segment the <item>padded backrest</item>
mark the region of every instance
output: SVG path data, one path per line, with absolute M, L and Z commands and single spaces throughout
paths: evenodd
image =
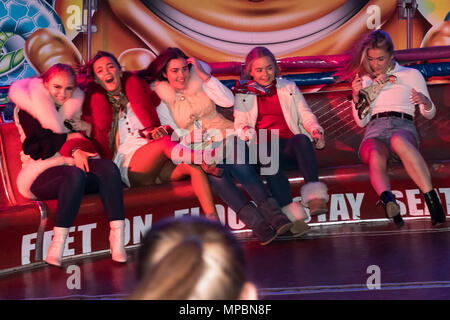
M 351 93 L 350 90 L 335 91 L 311 93 L 303 93 L 308 104 L 318 119 L 325 132 L 326 144 L 325 149 L 316 152 L 318 163 L 320 168 L 351 165 L 362 163 L 358 156 L 358 150 L 364 134 L 365 129 L 357 126 L 353 119 L 350 100 L 349 102 L 348 97 Z M 416 109 L 416 115 L 415 124 L 420 137 L 420 150 L 423 156 L 427 160 L 446 160 L 450 159 L 449 139 L 450 135 L 450 84 L 429 84 L 428 88 L 432 99 L 437 108 L 436 116 L 431 120 L 426 120 Z
M 0 163 L 1 183 L 2 189 L 0 193 L 0 206 L 7 206 L 25 204 L 31 201 L 22 196 L 18 191 L 16 182 L 17 176 L 21 169 L 20 151 L 22 146 L 17 128 L 13 122 L 9 122 L 5 123 L 0 123 Z

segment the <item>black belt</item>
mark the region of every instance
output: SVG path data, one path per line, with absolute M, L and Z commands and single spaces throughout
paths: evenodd
M 396 117 L 406 119 L 412 121 L 413 121 L 413 116 L 410 115 L 405 113 L 390 111 L 392 112 L 383 112 L 372 115 L 371 120 L 384 117 Z

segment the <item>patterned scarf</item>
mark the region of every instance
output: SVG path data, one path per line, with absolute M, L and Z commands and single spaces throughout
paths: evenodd
M 358 111 L 358 117 L 361 119 L 365 118 L 369 112 L 371 103 L 376 99 L 384 86 L 389 82 L 394 83 L 396 80 L 396 76 L 388 74 L 393 71 L 395 64 L 394 64 L 385 72 L 389 76 L 386 82 L 379 83 L 375 83 L 365 88 L 361 89 L 358 95 L 358 101 L 355 107 Z
M 232 90 L 234 94 L 240 93 L 241 94 L 254 94 L 258 96 L 269 96 L 275 94 L 276 94 L 276 78 L 270 85 L 266 86 L 262 86 L 255 81 L 252 80 L 236 81 L 236 83 Z
M 126 114 L 127 108 L 127 104 L 129 103 L 128 99 L 123 92 L 120 92 L 118 96 L 111 94 L 108 91 L 107 96 L 108 100 L 112 108 L 113 112 L 113 117 L 111 129 L 109 135 L 109 144 L 114 158 L 118 145 L 119 141 L 118 136 L 118 122 L 121 117 Z

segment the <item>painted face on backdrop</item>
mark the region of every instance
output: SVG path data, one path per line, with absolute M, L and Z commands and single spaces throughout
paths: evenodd
M 71 98 L 76 87 L 75 81 L 70 75 L 65 72 L 58 72 L 49 77 L 49 79 L 44 85 L 49 92 L 52 99 L 56 104 L 61 105 L 69 99 Z
M 390 66 L 392 61 L 392 56 L 387 52 L 383 49 L 368 49 L 367 52 L 367 61 L 368 65 L 375 76 L 377 76 L 386 72 Z
M 272 60 L 268 56 L 264 56 L 254 60 L 251 66 L 250 74 L 254 81 L 258 83 L 263 86 L 267 86 L 271 84 L 275 78 L 276 68 Z
M 174 59 L 170 60 L 167 66 L 165 75 L 168 80 L 168 83 L 176 90 L 184 90 L 187 86 L 188 82 L 190 78 L 190 73 L 189 66 L 185 59 L 181 58 L 177 58 L 179 59 Z
M 102 57 L 96 61 L 93 65 L 93 69 L 95 76 L 95 81 L 99 84 L 105 89 L 109 92 L 115 92 L 121 90 L 121 71 L 118 65 L 109 57 Z

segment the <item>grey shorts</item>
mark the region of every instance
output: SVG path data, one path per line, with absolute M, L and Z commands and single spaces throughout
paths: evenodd
M 361 159 L 360 154 L 360 150 L 361 146 L 365 140 L 370 139 L 376 139 L 382 142 L 388 149 L 390 153 L 389 160 L 400 160 L 392 151 L 390 147 L 390 140 L 394 133 L 400 130 L 407 131 L 411 132 L 416 139 L 417 147 L 419 147 L 419 135 L 417 131 L 413 121 L 407 119 L 396 117 L 384 117 L 382 118 L 378 118 L 370 121 L 366 127 L 365 133 L 362 141 L 359 148 L 358 153 L 359 158 Z

